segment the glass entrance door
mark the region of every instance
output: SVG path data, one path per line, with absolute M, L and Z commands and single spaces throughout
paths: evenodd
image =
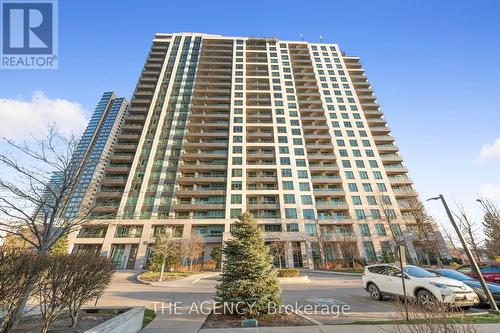
M 122 269 L 122 260 L 124 255 L 125 249 L 125 245 L 123 244 L 113 244 L 111 250 L 111 259 L 117 269 Z

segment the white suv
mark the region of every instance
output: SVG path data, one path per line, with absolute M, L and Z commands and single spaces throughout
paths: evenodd
M 406 297 L 415 298 L 423 305 L 430 305 L 436 301 L 460 307 L 469 307 L 480 302 L 476 293 L 469 287 L 462 282 L 450 278 L 440 277 L 417 266 L 407 265 L 404 269 Z M 370 294 L 373 299 L 377 300 L 381 300 L 383 296 L 403 296 L 403 288 L 400 268 L 393 265 L 382 264 L 376 265 L 366 266 L 362 278 L 363 282 L 363 286 Z

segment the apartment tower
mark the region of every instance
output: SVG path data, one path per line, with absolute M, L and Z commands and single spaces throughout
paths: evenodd
M 175 33 L 156 35 L 95 198 L 98 208 L 95 219 L 70 238 L 74 252 L 90 252 L 110 256 L 119 268 L 143 268 L 150 253 L 157 231 L 168 229 L 174 238 L 187 238 L 194 234 L 202 235 L 206 241 L 205 261 L 213 247 L 220 246 L 228 236 L 231 224 L 244 211 L 253 212 L 268 242 L 278 242 L 285 247 L 282 258 L 287 267 L 312 267 L 326 256 L 328 261 L 341 260 L 346 244 L 356 251 L 356 256 L 367 262 L 373 262 L 392 249 L 391 234 L 405 235 L 408 259 L 417 261 L 423 258 L 414 236 L 415 226 L 410 209 L 418 198 L 397 146 L 358 58 L 345 55 L 336 44 L 283 41 L 273 38 L 229 37 L 196 33 Z M 441 237 L 433 222 L 427 226 L 446 254 Z M 326 244 L 326 251 L 319 251 L 320 241 Z
M 65 217 L 72 218 L 77 216 L 81 208 L 92 206 L 95 199 L 95 195 L 100 186 L 104 173 L 104 169 L 109 163 L 109 159 L 118 134 L 120 130 L 128 105 L 128 101 L 124 98 L 120 98 L 113 92 L 104 92 L 93 113 L 87 127 L 78 143 L 72 158 L 71 162 L 79 172 L 76 184 L 69 197 L 65 212 Z M 57 183 L 58 177 L 56 173 L 52 179 Z

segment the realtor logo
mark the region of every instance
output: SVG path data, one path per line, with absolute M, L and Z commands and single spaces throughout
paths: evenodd
M 6 0 L 1 3 L 2 32 L 1 35 L 1 60 L 0 67 L 4 69 L 56 69 L 58 64 L 57 49 L 57 2 L 54 0 L 43 0 L 20 1 Z

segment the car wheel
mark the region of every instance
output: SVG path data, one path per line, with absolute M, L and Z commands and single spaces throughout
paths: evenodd
M 417 293 L 417 298 L 420 304 L 426 307 L 431 307 L 435 304 L 436 300 L 436 299 L 432 293 L 426 290 L 422 290 Z
M 371 283 L 368 287 L 368 292 L 369 292 L 372 299 L 379 301 L 383 298 L 382 297 L 380 290 L 375 284 Z

